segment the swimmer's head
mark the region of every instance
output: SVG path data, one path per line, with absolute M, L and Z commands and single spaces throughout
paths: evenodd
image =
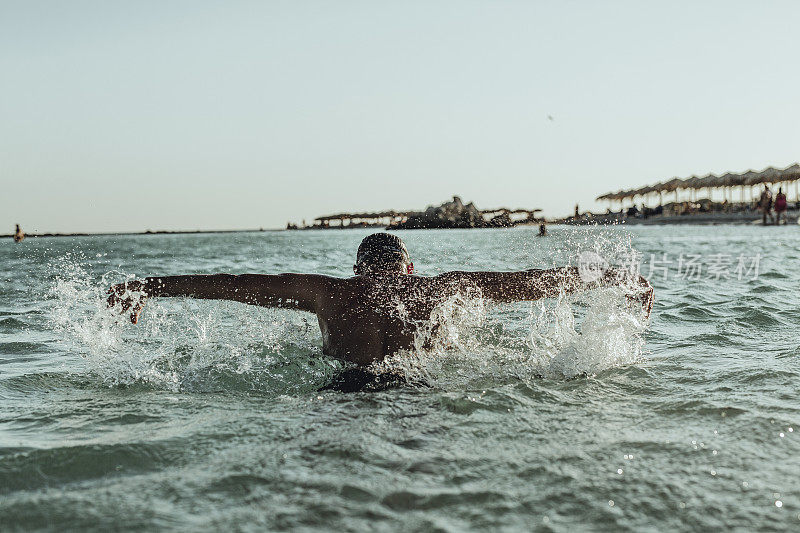
M 383 232 L 370 235 L 363 239 L 358 249 L 354 273 L 358 275 L 371 274 L 413 274 L 413 266 L 406 247 L 401 239 L 395 235 Z

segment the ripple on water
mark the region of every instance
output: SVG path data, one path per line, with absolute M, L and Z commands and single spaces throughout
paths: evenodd
M 505 497 L 503 493 L 485 490 L 432 490 L 428 489 L 415 491 L 403 490 L 392 492 L 382 498 L 381 504 L 393 510 L 400 511 L 427 510 L 433 510 L 462 505 L 464 501 L 468 501 L 472 504 L 483 505 L 504 501 Z
M 0 333 L 15 333 L 20 331 L 24 329 L 27 325 L 24 321 L 13 316 L 11 317 L 0 318 Z
M 14 491 L 38 489 L 62 484 L 94 479 L 110 475 L 127 475 L 149 471 L 175 464 L 181 455 L 172 443 L 152 442 L 145 443 L 113 444 L 91 444 L 45 449 L 39 449 L 6 455 L 0 458 L 0 494 L 6 494 Z
M 796 383 L 800 375 L 797 371 L 792 370 L 788 370 L 772 367 L 767 368 L 761 367 L 752 367 L 744 371 L 739 370 L 723 372 L 720 378 L 731 383 L 738 383 L 744 385 L 748 385 L 751 390 L 753 385 L 760 385 L 763 387 L 770 385 L 788 385 Z
M 676 314 L 670 316 L 678 316 L 682 321 L 699 322 L 707 322 L 723 316 L 723 312 L 704 305 L 688 304 L 685 304 L 678 306 L 679 310 Z
M 97 386 L 104 388 L 99 380 L 92 380 L 91 376 L 73 373 L 59 372 L 39 372 L 24 374 L 15 376 L 2 380 L 1 384 L 3 388 L 10 392 L 23 393 L 48 392 L 55 390 L 65 390 L 69 391 L 77 389 L 84 389 Z
M 757 328 L 776 327 L 784 323 L 784 319 L 780 318 L 778 314 L 769 308 L 748 306 L 741 306 L 737 305 L 732 307 L 731 312 L 737 325 L 747 328 Z
M 688 338 L 688 344 L 693 345 L 710 345 L 715 347 L 725 347 L 738 346 L 741 344 L 728 333 L 723 334 L 717 333 L 701 333 L 703 334 L 694 335 Z
M 691 416 L 711 416 L 718 417 L 724 412 L 726 417 L 733 417 L 749 413 L 746 409 L 739 407 L 734 407 L 726 405 L 721 406 L 709 400 L 697 399 L 679 399 L 662 402 L 659 405 L 655 406 L 655 410 L 662 415 Z
M 18 341 L 14 341 L 10 342 L 0 342 L 0 355 L 22 355 L 45 354 L 53 350 L 48 344 L 41 343 Z
M 260 488 L 268 489 L 277 484 L 280 480 L 253 474 L 236 473 L 221 476 L 204 487 L 203 492 L 208 495 L 217 494 L 241 498 L 249 495 Z

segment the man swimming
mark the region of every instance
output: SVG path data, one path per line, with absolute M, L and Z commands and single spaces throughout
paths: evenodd
M 429 325 L 434 308 L 451 296 L 466 291 L 495 302 L 534 300 L 611 285 L 631 285 L 629 298 L 639 300 L 648 317 L 652 308 L 653 289 L 643 277 L 633 278 L 626 269 L 609 269 L 595 282 L 584 282 L 575 267 L 509 272 L 476 272 L 456 271 L 428 277 L 414 275 L 414 268 L 404 243 L 394 234 L 376 233 L 365 237 L 358 249 L 353 278 L 341 278 L 312 274 L 248 274 L 234 275 L 226 274 L 149 277 L 116 285 L 109 289 L 108 306 L 121 305 L 123 312 L 129 311 L 132 323 L 137 322 L 146 297 L 187 297 L 236 301 L 254 305 L 295 309 L 316 314 L 322 335 L 323 353 L 360 366 L 367 366 L 401 350 L 414 348 L 414 336 L 420 326 Z

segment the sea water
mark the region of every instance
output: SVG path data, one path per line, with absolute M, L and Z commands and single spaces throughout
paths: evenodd
M 800 528 L 800 410 L 797 406 L 800 236 L 797 227 L 665 227 L 551 228 L 548 237 L 536 237 L 536 228 L 401 232 L 420 276 L 453 270 L 517 270 L 578 264 L 588 256 L 645 274 L 657 289 L 651 319 L 629 304 L 622 289 L 609 288 L 539 301 L 497 305 L 468 292 L 456 294 L 435 310 L 439 328 L 421 329 L 416 348 L 386 359 L 384 368 L 406 374 L 414 385 L 371 393 L 318 392 L 346 365 L 323 355 L 316 317 L 305 313 L 213 301 L 150 298 L 138 326 L 104 307 L 107 286 L 139 275 L 310 272 L 351 276 L 355 249 L 368 230 L 343 230 L 29 239 L 16 246 L 9 240 L 0 246 L 0 530 L 103 530 L 114 529 L 223 530 L 342 529 L 346 530 L 585 529 L 661 530 L 723 528 L 793 530 Z

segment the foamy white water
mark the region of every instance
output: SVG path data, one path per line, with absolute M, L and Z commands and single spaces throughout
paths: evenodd
M 208 302 L 185 299 L 152 299 L 147 302 L 141 323 L 132 327 L 119 305 L 111 313 L 106 306 L 107 288 L 112 284 L 135 278 L 135 274 L 112 270 L 94 280 L 87 269 L 96 268 L 97 259 L 69 255 L 51 266 L 56 280 L 51 292 L 55 301 L 51 311 L 54 328 L 61 333 L 69 350 L 82 355 L 88 369 L 110 385 L 141 383 L 175 390 L 196 384 L 198 375 L 222 371 L 258 378 L 260 374 L 270 374 L 272 366 L 286 364 L 281 354 L 288 350 L 295 354 L 296 380 L 303 382 L 330 375 L 314 371 L 320 360 L 320 336 L 314 315 L 290 310 L 264 309 L 231 302 Z M 484 300 L 480 292 L 466 287 L 434 309 L 431 320 L 419 325 L 414 350 L 398 353 L 376 366 L 377 371 L 403 373 L 410 382 L 423 382 L 428 386 L 452 387 L 483 379 L 535 379 L 539 377 L 561 379 L 587 375 L 640 360 L 647 321 L 640 309 L 626 303 L 625 295 L 637 290 L 635 286 L 599 289 L 535 302 L 497 304 Z M 545 262 L 553 264 L 575 264 L 582 250 L 589 249 L 605 257 L 634 252 L 628 235 L 596 231 L 588 241 L 585 228 L 565 232 L 564 248 L 551 251 Z M 344 366 L 334 360 L 327 360 L 324 365 L 335 369 Z M 130 293 L 136 301 L 143 296 L 135 291 Z

